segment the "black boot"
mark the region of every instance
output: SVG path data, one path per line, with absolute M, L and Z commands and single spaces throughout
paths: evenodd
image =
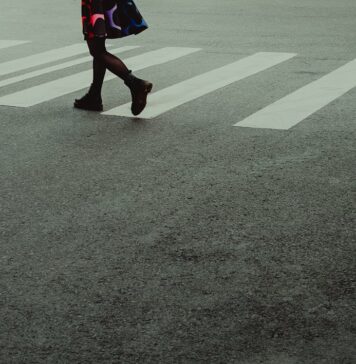
M 133 115 L 137 115 L 142 112 L 146 105 L 147 99 L 147 95 L 152 89 L 152 83 L 138 78 L 131 74 L 131 70 L 127 75 L 124 80 L 125 85 L 130 88 L 132 98 L 131 111 Z
M 91 91 L 91 88 L 83 97 L 79 99 L 75 99 L 74 106 L 75 107 L 81 109 L 83 109 L 93 111 L 103 111 L 103 107 L 101 95 L 99 93 L 99 95 Z

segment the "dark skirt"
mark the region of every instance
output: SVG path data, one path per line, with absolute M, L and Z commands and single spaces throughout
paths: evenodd
M 119 38 L 133 34 L 138 34 L 149 27 L 132 0 L 81 0 L 82 14 L 82 28 L 85 40 L 95 38 L 93 37 L 110 38 Z

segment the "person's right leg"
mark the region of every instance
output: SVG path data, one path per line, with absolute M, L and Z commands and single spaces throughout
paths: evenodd
M 105 38 L 92 38 L 87 40 L 87 44 L 89 51 L 93 58 L 92 64 L 93 74 L 93 80 L 87 93 L 80 99 L 76 99 L 74 106 L 80 108 L 97 111 L 102 111 L 102 102 L 101 95 L 102 87 L 106 71 L 106 68 L 118 75 L 126 75 L 129 71 L 121 60 L 107 52 L 105 45 Z
M 106 71 L 106 68 L 104 64 L 97 58 L 93 58 L 93 81 L 90 88 L 89 92 L 93 92 L 92 93 L 97 96 L 101 96 L 102 87 Z
M 105 46 L 105 38 L 94 38 L 86 41 L 89 49 L 90 54 L 93 56 L 92 66 L 93 72 L 93 80 L 91 84 L 88 92 L 81 98 L 75 100 L 74 105 L 75 107 L 88 110 L 97 111 L 102 111 L 103 109 L 101 94 L 102 87 L 106 71 L 106 67 L 100 58 L 94 55 L 98 55 L 106 51 Z

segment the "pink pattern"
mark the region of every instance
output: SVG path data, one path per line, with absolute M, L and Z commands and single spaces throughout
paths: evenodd
M 105 20 L 104 15 L 105 14 L 93 14 L 92 16 L 91 14 L 90 21 L 91 25 L 94 27 L 95 24 L 98 19 L 101 19 Z

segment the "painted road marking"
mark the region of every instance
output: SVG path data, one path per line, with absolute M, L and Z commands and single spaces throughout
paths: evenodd
M 28 107 L 53 99 L 60 96 L 80 90 L 87 87 L 92 77 L 92 70 L 88 70 L 56 80 L 41 84 L 24 90 L 0 97 L 0 105 L 23 107 Z M 191 54 L 202 49 L 199 48 L 172 47 L 167 47 L 145 53 L 124 60 L 130 70 L 135 71 L 167 62 Z M 106 73 L 105 82 L 118 77 L 111 73 Z
M 149 96 L 149 103 L 144 111 L 137 117 L 148 119 L 156 117 L 176 107 L 228 85 L 257 73 L 289 59 L 297 54 L 288 53 L 260 52 L 235 62 L 214 70 L 205 73 L 184 81 L 161 90 Z M 111 115 L 132 117 L 133 116 L 130 110 L 131 103 L 127 103 L 102 113 L 105 115 Z
M 60 64 L 44 68 L 17 76 L 13 77 L 0 81 L 0 87 L 6 86 L 41 75 L 42 75 L 59 70 L 64 69 L 69 67 L 87 62 L 92 60 L 92 56 L 85 56 L 87 57 L 82 57 L 74 60 L 65 62 Z M 118 48 L 109 50 L 112 53 L 121 53 L 140 47 L 138 46 L 125 46 Z
M 1 76 L 16 72 L 31 68 L 32 67 L 39 66 L 47 63 L 56 61 L 88 52 L 87 44 L 83 43 L 75 44 L 51 50 L 28 56 L 14 60 L 4 62 L 0 64 L 0 76 Z
M 30 41 L 18 40 L 0 40 L 0 49 L 2 49 L 11 47 L 27 43 L 30 43 Z
M 257 128 L 263 128 L 287 130 L 300 122 L 323 107 L 352 89 L 356 86 L 356 59 L 341 67 L 319 79 L 303 87 L 237 123 L 234 126 Z

